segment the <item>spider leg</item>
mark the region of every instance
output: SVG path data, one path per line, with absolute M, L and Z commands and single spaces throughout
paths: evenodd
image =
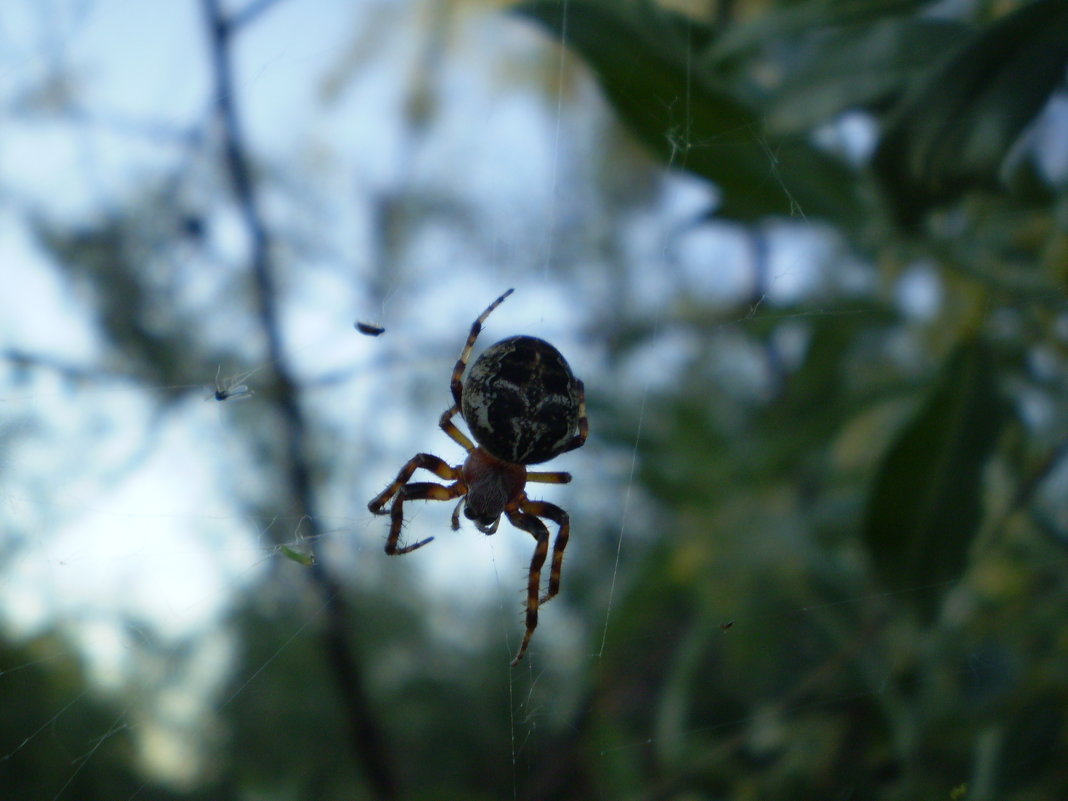
M 374 514 L 383 515 L 387 513 L 383 510 L 389 499 L 399 492 L 416 470 L 421 468 L 428 470 L 441 478 L 449 480 L 458 480 L 461 476 L 461 468 L 448 465 L 444 460 L 431 454 L 419 453 L 414 456 L 402 467 L 394 481 L 368 503 L 368 510 Z
M 579 397 L 579 422 L 578 420 L 579 431 L 558 453 L 563 453 L 581 447 L 585 442 L 587 438 L 589 429 L 587 411 L 585 398 L 584 383 L 580 380 L 576 379 L 577 388 Z
M 560 581 L 564 551 L 568 543 L 570 524 L 568 512 L 555 505 L 544 501 L 531 501 L 527 499 L 520 504 L 520 508 L 523 512 L 540 517 L 546 518 L 557 524 L 558 532 L 554 541 L 550 574 L 547 590 L 538 603 L 544 604 L 558 594 L 560 586 Z
M 385 548 L 386 553 L 390 555 L 400 555 L 416 550 L 435 538 L 430 537 L 410 545 L 398 547 L 399 540 L 403 524 L 403 503 L 408 500 L 450 500 L 465 493 L 467 488 L 460 481 L 447 486 L 429 482 L 416 482 L 403 485 L 397 494 L 390 511 L 391 525 Z
M 515 289 L 509 289 L 487 307 L 472 325 L 468 338 L 453 371 L 450 386 L 456 407 L 462 406 L 462 375 L 469 359 L 476 340 L 481 330 L 482 325 L 492 311 L 504 301 Z
M 528 471 L 526 474 L 526 481 L 531 482 L 558 484 L 563 484 L 570 483 L 572 479 L 571 474 L 566 472 L 548 472 Z
M 531 561 L 528 580 L 526 607 L 526 630 L 517 654 L 511 663 L 513 667 L 517 665 L 525 653 L 538 622 L 539 594 L 541 569 L 548 553 L 549 531 L 539 518 L 518 509 L 508 509 L 506 513 L 510 522 L 516 527 L 532 534 L 537 542 Z
M 471 452 L 475 446 L 467 436 L 452 422 L 452 418 L 459 412 L 459 404 L 455 404 L 443 413 L 439 421 L 440 428 L 452 439 L 462 446 L 467 452 Z

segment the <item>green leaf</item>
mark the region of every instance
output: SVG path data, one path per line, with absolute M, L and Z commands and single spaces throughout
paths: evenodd
M 888 451 L 878 471 L 867 508 L 864 536 L 878 575 L 890 589 L 917 589 L 908 595 L 924 617 L 932 617 L 948 584 L 960 577 L 967 563 L 968 552 L 982 521 L 982 473 L 1012 410 L 998 392 L 992 356 L 987 345 L 977 339 L 964 342 L 951 354 L 930 397 Z
M 970 189 L 999 187 L 999 172 L 1014 143 L 1062 83 L 1068 61 L 1068 4 L 1062 0 L 1038 0 L 995 22 L 929 76 L 919 91 L 907 100 L 884 135 L 874 159 L 874 169 L 887 190 L 899 221 L 907 225 L 915 223 L 928 208 L 956 198 Z
M 932 0 L 823 0 L 780 6 L 773 12 L 733 24 L 715 43 L 705 56 L 713 62 L 734 58 L 745 52 L 767 47 L 768 44 L 841 25 L 857 25 L 897 15 L 915 13 L 920 7 L 931 4 Z
M 782 84 L 775 92 L 768 118 L 769 127 L 778 131 L 805 130 L 824 123 L 846 109 L 886 107 L 925 76 L 930 52 L 944 52 L 961 41 L 966 31 L 962 24 L 944 20 L 920 18 L 893 18 L 864 26 L 852 25 L 831 30 L 817 29 L 808 37 L 804 55 L 790 70 Z
M 297 563 L 307 567 L 313 566 L 316 560 L 313 554 L 296 550 L 283 544 L 279 546 L 280 552 L 287 558 Z
M 765 130 L 762 110 L 753 108 L 708 69 L 698 67 L 696 53 L 715 38 L 712 29 L 700 22 L 654 7 L 648 2 L 629 4 L 591 0 L 527 0 L 514 8 L 519 13 L 539 22 L 581 55 L 595 73 L 610 103 L 635 136 L 670 166 L 690 171 L 715 183 L 723 193 L 717 216 L 749 222 L 772 214 L 826 218 L 853 229 L 864 220 L 864 210 L 858 195 L 856 174 L 838 159 L 810 145 L 804 137 L 773 137 Z

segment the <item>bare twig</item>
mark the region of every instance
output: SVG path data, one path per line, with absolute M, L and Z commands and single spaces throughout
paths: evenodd
M 274 6 L 278 4 L 281 0 L 252 0 L 248 5 L 239 11 L 235 12 L 228 21 L 229 26 L 233 31 L 246 26 L 253 22 L 264 13 L 268 11 Z
M 251 240 L 250 267 L 253 275 L 260 324 L 266 339 L 269 362 L 272 366 L 273 391 L 269 394 L 283 419 L 289 487 L 297 509 L 311 528 L 308 539 L 315 545 L 322 540 L 316 509 L 306 442 L 307 428 L 299 397 L 299 391 L 282 348 L 279 314 L 270 245 L 270 235 L 259 208 L 233 90 L 232 43 L 238 28 L 274 3 L 269 0 L 253 3 L 235 17 L 226 17 L 218 0 L 203 0 L 215 83 L 215 109 L 221 128 L 225 164 L 238 207 Z M 353 630 L 340 587 L 326 570 L 320 553 L 316 553 L 310 572 L 326 604 L 325 650 L 347 718 L 353 757 L 362 767 L 375 794 L 384 800 L 398 797 L 397 783 L 383 732 L 377 724 L 364 689 L 362 671 L 349 646 L 348 635 Z

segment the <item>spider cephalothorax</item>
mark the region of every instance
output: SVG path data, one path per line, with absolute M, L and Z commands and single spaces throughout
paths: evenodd
M 463 378 L 475 342 L 485 319 L 513 290 L 506 291 L 476 319 L 451 377 L 453 404 L 438 421 L 447 434 L 466 449 L 468 456 L 462 465 L 452 466 L 432 454 L 420 453 L 407 462 L 390 485 L 368 503 L 371 513 L 391 515 L 391 526 L 385 549 L 389 555 L 408 553 L 432 541 L 431 537 L 406 546 L 399 546 L 405 500 L 459 500 L 452 514 L 452 528 L 458 530 L 460 509 L 486 535 L 496 532 L 502 513 L 515 526 L 529 533 L 537 540 L 528 578 L 525 634 L 512 665 L 522 659 L 537 624 L 539 605 L 558 594 L 563 554 L 569 535 L 569 515 L 555 504 L 528 499 L 525 490 L 526 482 L 567 483 L 572 479 L 569 473 L 527 471 L 526 465 L 541 463 L 584 444 L 588 431 L 583 384 L 575 377 L 563 356 L 547 341 L 523 335 L 500 341 L 485 351 Z M 547 590 L 539 597 L 541 569 L 548 554 L 549 532 L 541 517 L 558 524 Z M 453 483 L 407 482 L 419 467 Z M 465 420 L 477 445 L 452 422 L 457 413 Z

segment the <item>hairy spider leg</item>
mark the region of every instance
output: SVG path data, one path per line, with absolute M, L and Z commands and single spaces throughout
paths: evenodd
M 557 471 L 548 472 L 531 471 L 526 472 L 526 481 L 531 482 L 557 484 L 571 483 L 572 477 L 570 473 Z
M 554 541 L 549 582 L 545 594 L 541 596 L 539 603 L 543 604 L 550 600 L 558 594 L 560 587 L 563 555 L 569 539 L 570 522 L 568 513 L 560 507 L 546 501 L 533 501 L 526 499 L 520 505 L 520 509 L 525 513 L 550 520 L 557 524 L 558 531 Z
M 428 453 L 418 453 L 402 467 L 397 476 L 383 491 L 369 502 L 368 508 L 371 513 L 378 515 L 388 514 L 383 509 L 392 497 L 393 503 L 389 513 L 392 519 L 390 532 L 385 548 L 390 555 L 407 553 L 429 543 L 433 537 L 403 548 L 397 548 L 403 520 L 403 501 L 408 500 L 427 499 L 448 500 L 464 494 L 467 488 L 461 481 L 461 469 L 450 465 L 438 457 Z M 407 483 L 415 471 L 420 468 L 425 469 L 444 479 L 455 481 L 452 485 L 446 486 L 430 483 Z
M 493 310 L 503 302 L 509 295 L 513 293 L 515 289 L 508 289 L 484 310 L 480 316 L 473 323 L 464 347 L 453 371 L 450 386 L 457 409 L 462 406 L 462 376 L 474 346 L 483 324 Z
M 467 489 L 460 481 L 447 486 L 429 482 L 415 482 L 403 485 L 396 496 L 390 509 L 391 525 L 385 548 L 386 553 L 390 555 L 402 555 L 418 549 L 434 539 L 430 537 L 408 546 L 397 547 L 403 524 L 403 503 L 407 500 L 437 500 L 446 501 L 463 495 Z
M 542 521 L 533 515 L 526 513 L 519 508 L 511 508 L 505 512 L 512 525 L 531 534 L 537 543 L 532 557 L 528 577 L 525 630 L 524 636 L 516 655 L 510 664 L 513 668 L 520 662 L 527 649 L 538 622 L 539 596 L 541 569 L 548 553 L 549 531 Z
M 380 493 L 368 503 L 368 508 L 373 514 L 380 515 L 387 514 L 383 510 L 387 502 L 402 488 L 417 469 L 425 469 L 444 479 L 455 480 L 461 477 L 461 468 L 451 466 L 439 457 L 426 453 L 418 453 L 409 460 L 401 469 L 394 480 Z
M 459 405 L 453 405 L 443 413 L 439 421 L 439 426 L 448 436 L 459 444 L 469 453 L 476 448 L 473 442 L 452 422 L 452 418 L 458 414 L 460 409 Z

